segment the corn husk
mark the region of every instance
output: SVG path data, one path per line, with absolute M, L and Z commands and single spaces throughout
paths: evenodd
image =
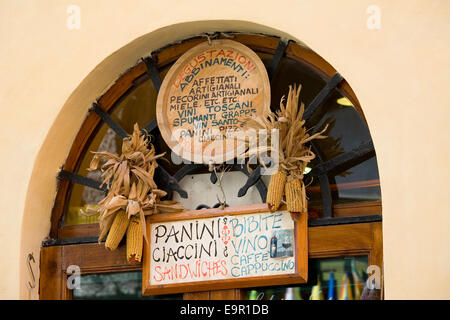
M 266 203 L 268 204 L 271 211 L 276 211 L 280 205 L 282 200 L 285 188 L 286 179 L 287 177 L 285 173 L 281 171 L 277 171 L 273 176 L 272 174 L 270 181 L 267 193 Z
M 133 134 L 128 137 L 123 139 L 122 152 L 120 155 L 107 152 L 94 152 L 94 156 L 90 164 L 89 171 L 101 169 L 102 185 L 106 185 L 108 189 L 108 195 L 98 203 L 99 221 L 100 230 L 99 243 L 103 240 L 110 229 L 115 217 L 120 210 L 125 210 L 129 219 L 136 216 L 140 218 L 142 231 L 145 240 L 148 244 L 146 229 L 145 215 L 149 215 L 162 212 L 173 212 L 182 211 L 184 208 L 178 205 L 173 201 L 162 201 L 161 198 L 165 196 L 166 192 L 158 189 L 156 184 L 153 179 L 155 170 L 158 165 L 156 161 L 164 156 L 164 153 L 156 155 L 155 148 L 149 143 L 146 135 L 141 133 L 138 124 L 135 124 Z M 104 164 L 100 165 L 103 160 Z
M 129 220 L 126 213 L 121 209 L 115 216 L 114 220 L 112 224 L 105 243 L 105 247 L 110 250 L 115 250 L 118 246 L 123 238 L 127 230 L 129 224 Z
M 278 130 L 279 136 L 279 140 L 277 144 L 273 144 L 271 135 L 268 136 L 268 145 L 278 145 L 277 149 L 273 147 L 255 147 L 248 145 L 247 151 L 240 155 L 240 158 L 248 158 L 255 155 L 260 159 L 260 163 L 264 166 L 264 164 L 261 160 L 262 154 L 270 151 L 270 153 L 278 153 L 279 165 L 279 171 L 283 172 L 288 176 L 289 190 L 293 192 L 289 195 L 290 208 L 296 210 L 292 212 L 306 212 L 306 196 L 305 187 L 303 183 L 303 173 L 308 163 L 314 159 L 315 155 L 311 150 L 309 142 L 315 139 L 323 139 L 327 138 L 323 133 L 327 130 L 328 125 L 318 132 L 311 135 L 305 127 L 305 120 L 302 119 L 305 107 L 303 103 L 299 103 L 299 97 L 301 89 L 301 85 L 297 86 L 289 86 L 289 92 L 286 102 L 284 96 L 281 100 L 279 109 L 275 112 L 268 112 L 261 116 L 254 116 L 244 119 L 246 129 L 254 129 L 257 133 L 259 129 L 265 129 L 268 133 L 272 130 Z M 298 196 L 299 200 L 293 200 Z M 283 193 L 286 193 L 286 186 Z
M 291 212 L 307 213 L 307 203 L 305 186 L 303 180 L 292 178 L 291 175 L 285 185 L 285 191 L 287 210 Z
M 126 234 L 127 239 L 126 242 L 126 251 L 127 259 L 128 263 L 132 264 L 136 264 L 141 262 L 143 247 L 143 238 L 142 229 L 140 225 L 142 221 L 137 217 L 133 217 L 130 221 Z

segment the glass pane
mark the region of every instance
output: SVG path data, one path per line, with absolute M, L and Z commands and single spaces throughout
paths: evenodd
M 315 219 L 322 218 L 323 216 L 323 206 L 322 208 L 323 203 L 322 198 L 320 186 L 317 178 L 316 181 L 316 185 L 315 185 L 311 187 L 307 187 L 306 191 L 308 208 L 308 215 L 309 219 Z
M 307 107 L 320 91 L 324 87 L 326 83 L 322 78 L 307 65 L 296 60 L 288 58 L 283 58 L 280 62 L 279 66 L 271 82 L 271 104 L 272 108 L 278 108 L 283 95 L 287 97 L 289 85 L 300 84 L 302 85 L 300 96 L 300 99 Z
M 87 205 L 92 204 L 96 204 L 106 196 L 102 191 L 81 185 L 77 184 L 71 184 L 71 194 L 67 210 L 64 216 L 64 225 L 72 225 L 94 223 L 98 222 L 99 213 L 87 211 Z
M 360 146 L 364 142 L 371 141 L 371 137 L 367 125 L 357 110 L 351 104 L 349 100 L 344 97 L 336 88 L 325 101 L 315 114 L 309 120 L 307 126 L 315 128 L 312 131 L 317 131 L 324 127 L 327 123 L 329 126 L 326 134 L 328 138 L 314 141 L 315 145 L 319 150 L 322 161 L 326 161 Z
M 360 202 L 372 202 L 381 200 L 381 194 L 376 157 L 372 157 L 337 175 L 332 173 L 328 175 L 333 204 L 340 204 Z M 307 187 L 308 204 L 310 208 L 310 213 L 322 206 L 322 197 L 320 183 L 318 177 L 307 177 L 304 182 Z M 309 166 L 313 168 L 317 162 L 314 162 Z
M 318 164 L 320 160 L 324 162 L 332 159 L 340 155 L 355 149 L 363 143 L 371 140 L 371 135 L 365 122 L 359 113 L 352 104 L 339 90 L 335 89 L 316 113 L 309 121 L 309 126 L 314 126 L 315 132 L 329 123 L 329 128 L 326 133 L 329 138 L 314 141 L 314 145 L 318 150 L 320 158 L 311 163 L 311 168 Z M 349 168 L 338 168 L 334 172 L 330 172 L 328 176 L 334 204 L 371 201 L 377 201 L 381 199 L 378 170 L 376 156 L 371 155 L 360 159 L 348 165 Z M 310 204 L 316 206 L 321 204 L 320 188 L 317 179 L 311 183 L 309 189 Z
M 294 286 L 281 286 L 265 287 L 249 289 L 244 290 L 244 299 L 253 300 L 323 300 L 360 300 L 378 298 L 380 293 L 366 288 L 368 260 L 367 256 L 350 256 L 348 257 L 314 259 L 310 259 L 308 283 Z
M 137 271 L 135 272 L 128 272 L 112 273 L 98 274 L 82 275 L 80 281 L 80 288 L 72 291 L 73 300 L 101 300 L 118 299 L 122 300 L 129 299 L 163 300 L 170 299 L 183 299 L 183 294 L 148 296 L 142 296 L 142 272 Z
M 371 201 L 377 201 L 381 200 L 381 193 L 376 158 L 373 157 L 349 169 L 343 174 L 332 176 L 334 175 L 329 176 L 329 180 L 332 185 L 332 193 L 333 203 L 337 204 L 342 203 L 349 203 Z
M 132 133 L 134 124 L 137 122 L 141 128 L 148 124 L 151 120 L 156 118 L 156 105 L 157 93 L 151 81 L 147 79 L 130 93 L 126 94 L 123 98 L 118 101 L 117 106 L 111 116 L 127 133 Z

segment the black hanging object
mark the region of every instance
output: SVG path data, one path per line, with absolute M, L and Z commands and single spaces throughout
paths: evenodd
M 259 166 L 249 175 L 247 180 L 243 187 L 240 188 L 238 192 L 238 197 L 242 197 L 245 196 L 249 188 L 256 184 L 260 178 L 261 176 L 261 171 L 262 167 L 261 165 L 257 165 Z
M 212 184 L 215 184 L 216 183 L 218 179 L 215 171 L 212 171 L 210 176 L 210 180 Z
M 205 209 L 209 209 L 210 208 L 209 206 L 204 204 L 201 204 L 197 206 L 196 209 L 197 210 Z
M 187 192 L 180 187 L 177 180 L 166 171 L 163 167 L 159 165 L 157 169 L 163 177 L 163 178 L 167 183 L 168 187 L 170 190 L 169 194 L 173 193 L 170 191 L 175 191 L 179 194 L 181 198 L 187 199 L 189 197 L 188 196 Z

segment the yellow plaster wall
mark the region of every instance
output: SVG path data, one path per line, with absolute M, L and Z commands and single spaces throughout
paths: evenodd
M 172 0 L 158 1 L 81 0 L 65 1 L 0 1 L 0 106 L 2 113 L 0 121 L 0 200 L 3 206 L 0 216 L 0 243 L 3 258 L 0 262 L 0 299 L 37 298 L 37 291 L 26 289 L 29 278 L 26 262 L 27 252 L 33 252 L 38 263 L 40 242 L 48 235 L 50 216 L 56 189 L 56 173 L 64 160 L 92 101 L 107 89 L 120 74 L 154 49 L 183 38 L 206 31 L 232 30 L 269 33 L 301 40 L 330 63 L 347 79 L 361 102 L 376 147 L 382 187 L 385 289 L 386 298 L 449 298 L 450 272 L 449 230 L 450 226 L 448 193 L 449 169 L 448 136 L 449 102 L 449 41 L 450 1 L 331 0 L 313 1 L 266 1 L 258 0 L 217 2 Z M 66 26 L 68 5 L 78 5 L 81 10 L 81 29 L 69 30 Z M 368 6 L 375 4 L 381 9 L 381 29 L 369 30 L 366 26 Z

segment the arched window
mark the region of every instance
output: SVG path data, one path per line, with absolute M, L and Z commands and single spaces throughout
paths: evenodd
M 314 142 L 312 147 L 317 156 L 310 166 L 310 171 L 305 177 L 309 201 L 310 257 L 323 259 L 311 260 L 312 282 L 316 280 L 321 270 L 325 268 L 366 268 L 370 264 L 381 265 L 381 198 L 376 157 L 369 130 L 357 98 L 344 77 L 312 50 L 295 42 L 268 35 L 231 33 L 227 34 L 217 33 L 216 38 L 231 38 L 247 46 L 257 53 L 267 68 L 271 84 L 271 105 L 273 109 L 278 107 L 281 97 L 287 93 L 288 85 L 302 83 L 301 99 L 306 105 L 305 118 L 307 127 L 314 131 L 329 123 L 328 138 Z M 93 250 L 103 258 L 97 258 L 81 268 L 89 281 L 102 281 L 98 273 L 109 272 L 114 279 L 126 278 L 125 273 L 112 273 L 119 271 L 139 272 L 141 266 L 127 266 L 115 252 L 108 253 L 94 246 L 98 235 L 97 216 L 86 213 L 86 206 L 98 202 L 106 193 L 100 186 L 99 173 L 87 171 L 92 155 L 91 151 L 119 152 L 123 136 L 130 133 L 135 122 L 150 133 L 157 152 L 171 153 L 157 129 L 155 108 L 158 90 L 164 77 L 171 66 L 185 51 L 206 40 L 204 36 L 197 36 L 157 50 L 124 73 L 109 90 L 95 101 L 77 135 L 63 168 L 58 175 L 59 187 L 52 214 L 50 240 L 44 243 L 43 261 L 56 260 L 60 276 L 64 277 L 64 268 L 71 259 L 80 260 L 83 248 Z M 180 201 L 188 209 L 212 207 L 217 203 L 218 188 L 215 176 L 203 165 L 177 165 L 167 162 L 160 162 L 155 178 L 158 185 L 169 193 L 167 197 Z M 222 185 L 229 205 L 246 204 L 265 201 L 268 182 L 267 177 L 258 175 L 257 169 L 251 174 L 244 168 L 234 165 L 225 177 Z M 225 293 L 209 292 L 207 298 L 222 297 L 246 298 L 255 293 L 251 291 L 225 289 Z M 71 298 L 72 292 L 61 287 L 48 290 L 48 295 L 57 295 L 61 298 Z M 207 297 L 201 294 L 185 294 L 185 298 Z M 89 295 L 75 291 L 73 297 Z M 55 276 L 41 269 L 42 276 Z M 58 254 L 64 251 L 64 260 Z M 131 283 L 136 275 L 130 274 Z

